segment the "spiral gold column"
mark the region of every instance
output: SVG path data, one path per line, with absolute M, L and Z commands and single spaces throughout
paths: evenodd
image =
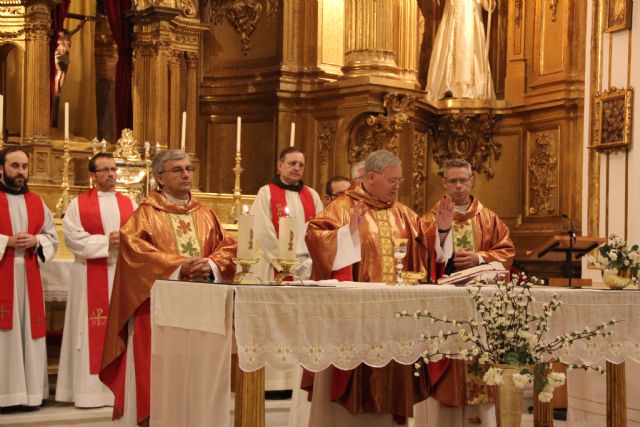
M 399 2 L 395 0 L 345 0 L 344 4 L 345 8 L 345 52 L 344 65 L 342 69 L 345 77 L 354 77 L 362 75 L 383 77 L 398 78 L 398 66 L 396 60 L 394 29 L 398 22 L 399 10 Z

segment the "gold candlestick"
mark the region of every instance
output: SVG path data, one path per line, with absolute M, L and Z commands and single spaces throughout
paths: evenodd
M 287 277 L 291 277 L 295 280 L 299 280 L 300 284 L 304 285 L 303 279 L 300 277 L 292 273 L 291 271 L 294 266 L 298 264 L 298 261 L 294 259 L 277 259 L 278 263 L 282 266 L 282 271 L 278 272 L 278 273 L 275 279 L 275 285 L 282 285 L 283 280 Z
M 241 184 L 241 179 L 240 177 L 243 170 L 241 166 L 241 152 L 236 152 L 235 162 L 235 166 L 233 169 L 235 176 L 235 182 L 233 196 L 235 202 L 232 215 L 238 223 L 238 218 L 241 213 L 241 196 L 242 196 L 240 184 Z
M 264 282 L 260 277 L 253 273 L 249 271 L 252 265 L 258 262 L 258 258 L 232 258 L 233 262 L 241 266 L 242 270 L 241 272 L 237 272 L 234 278 L 234 283 L 238 284 L 242 283 L 242 281 L 245 277 L 249 276 L 253 277 L 258 280 L 262 285 Z
M 70 143 L 68 138 L 65 138 L 64 143 L 63 166 L 63 172 L 61 188 L 62 192 L 60 197 L 56 205 L 56 216 L 60 218 L 64 215 L 69 204 L 69 191 L 70 187 L 68 175 L 69 171 L 70 153 Z

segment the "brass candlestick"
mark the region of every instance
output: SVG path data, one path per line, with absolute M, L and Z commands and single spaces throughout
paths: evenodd
M 240 184 L 241 184 L 241 179 L 240 177 L 243 170 L 241 166 L 241 152 L 236 152 L 235 162 L 235 166 L 233 169 L 235 176 L 235 182 L 233 196 L 235 202 L 232 215 L 235 219 L 236 224 L 238 222 L 238 218 L 241 213 L 241 196 L 242 196 Z
M 258 262 L 258 258 L 232 258 L 233 262 L 241 266 L 242 270 L 241 272 L 237 272 L 234 278 L 234 283 L 240 284 L 245 277 L 250 276 L 256 278 L 262 285 L 264 282 L 260 277 L 253 273 L 249 271 L 252 265 Z
M 60 218 L 64 215 L 69 204 L 69 191 L 70 187 L 68 175 L 69 174 L 70 150 L 70 143 L 68 138 L 65 138 L 64 143 L 63 166 L 63 172 L 61 188 L 62 190 L 61 196 L 56 204 L 55 210 L 56 212 L 56 216 Z
M 275 279 L 275 285 L 282 285 L 283 280 L 287 277 L 291 276 L 294 280 L 298 280 L 303 286 L 304 283 L 302 278 L 292 273 L 291 271 L 294 266 L 298 264 L 298 261 L 295 259 L 277 259 L 278 263 L 282 266 L 282 271 L 278 272 Z

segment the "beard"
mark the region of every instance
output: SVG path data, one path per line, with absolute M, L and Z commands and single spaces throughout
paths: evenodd
M 4 182 L 6 186 L 19 190 L 20 190 L 25 187 L 26 187 L 28 181 L 28 177 L 24 177 L 22 183 L 18 183 L 16 179 L 7 175 L 6 175 L 2 178 L 4 178 Z

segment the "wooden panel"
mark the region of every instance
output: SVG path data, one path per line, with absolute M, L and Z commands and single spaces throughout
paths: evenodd
M 528 129 L 526 135 L 526 162 L 527 168 L 525 182 L 525 218 L 559 216 L 559 171 L 560 167 L 559 158 L 559 146 L 561 139 L 560 125 L 550 125 L 549 127 Z

